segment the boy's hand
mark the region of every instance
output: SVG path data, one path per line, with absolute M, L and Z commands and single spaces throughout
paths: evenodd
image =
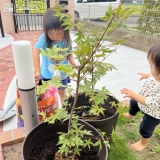
M 34 71 L 35 80 L 36 86 L 39 82 L 40 78 L 40 72 L 36 71 Z
M 128 98 L 132 98 L 134 95 L 136 93 L 126 88 L 124 88 L 121 90 L 121 94 L 125 94 L 126 95 L 122 98 L 130 97 Z
M 140 81 L 144 79 L 146 79 L 150 76 L 149 72 L 148 74 L 146 73 L 140 72 L 137 74 L 141 75 L 140 80 L 139 78 Z

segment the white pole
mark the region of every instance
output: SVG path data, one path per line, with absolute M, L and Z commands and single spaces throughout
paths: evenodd
M 21 41 L 16 41 L 12 42 L 12 48 L 16 73 L 17 78 L 18 82 L 18 86 L 20 93 L 21 102 L 24 121 L 25 130 L 26 136 L 38 123 L 38 110 L 36 98 L 35 86 L 34 71 L 33 67 L 32 54 L 31 44 L 29 41 L 25 41 L 23 40 Z

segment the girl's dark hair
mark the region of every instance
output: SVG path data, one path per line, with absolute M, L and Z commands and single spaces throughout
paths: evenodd
M 60 30 L 60 29 L 64 30 L 65 26 L 61 26 L 63 23 L 63 21 L 60 21 L 59 17 L 53 15 L 56 13 L 53 9 L 50 8 L 44 13 L 43 18 L 43 29 L 46 39 L 46 41 L 48 45 L 47 47 L 51 48 L 52 47 L 52 43 L 50 42 L 53 42 L 49 39 L 48 35 L 48 31 L 51 30 Z M 65 30 L 64 33 L 64 37 L 63 44 L 64 42 L 64 47 L 69 47 L 71 42 L 70 37 L 70 35 L 69 30 Z M 65 13 L 65 11 L 61 12 L 64 13 Z
M 160 44 L 158 44 L 154 46 L 150 48 L 150 49 L 148 53 L 147 58 L 151 58 L 152 62 L 153 62 L 158 73 L 159 75 L 160 73 Z

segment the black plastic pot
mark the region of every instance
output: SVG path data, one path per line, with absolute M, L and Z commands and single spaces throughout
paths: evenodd
M 60 124 L 58 123 L 54 124 L 42 123 L 36 126 L 28 135 L 25 139 L 23 143 L 22 150 L 22 156 L 23 160 L 29 160 L 29 157 L 32 149 L 35 144 L 36 143 L 41 140 L 45 140 L 46 138 L 53 137 L 53 135 L 57 132 L 67 132 L 68 126 L 68 122 L 64 122 L 62 125 L 62 123 Z M 82 120 L 79 120 L 79 124 L 80 123 L 84 125 L 84 129 L 91 130 L 94 137 L 99 137 L 104 141 L 103 137 L 101 135 L 94 127 Z M 102 142 L 102 149 L 99 154 L 99 156 L 100 160 L 107 160 L 108 156 L 108 150 L 106 145 Z M 97 147 L 93 147 L 98 151 L 99 151 L 99 148 Z M 94 139 L 91 139 L 93 143 L 97 140 Z
M 105 119 L 97 120 L 84 120 L 96 128 L 101 130 L 101 131 L 106 133 L 106 135 L 109 139 L 109 143 L 111 144 L 112 140 L 111 136 L 113 129 L 115 130 L 119 114 L 119 113 L 115 111 L 117 111 L 115 107 L 111 107 L 111 106 L 110 102 L 114 102 L 115 100 L 115 103 L 118 103 L 118 100 L 113 97 L 114 96 L 109 95 L 107 99 L 103 105 L 102 104 L 103 109 L 104 107 L 108 113 L 109 113 L 110 117 Z M 77 105 L 76 103 L 77 108 L 79 106 L 87 105 L 91 106 L 91 102 L 90 104 L 88 95 L 86 98 L 84 94 L 82 94 L 78 96 Z M 74 99 L 72 96 L 70 99 L 69 97 L 68 103 L 71 104 L 72 104 Z

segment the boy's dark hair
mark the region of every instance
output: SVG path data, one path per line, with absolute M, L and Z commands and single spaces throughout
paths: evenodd
M 149 58 L 150 57 L 155 66 L 155 67 L 159 75 L 160 73 L 160 44 L 158 44 L 150 48 L 149 52 L 148 53 L 147 58 Z
M 61 21 L 60 21 L 59 17 L 53 15 L 56 13 L 53 9 L 50 8 L 44 13 L 43 18 L 43 30 L 46 38 L 46 42 L 47 42 L 49 48 L 53 47 L 52 46 L 51 40 L 49 38 L 47 32 L 50 30 L 60 30 L 60 29 L 64 30 L 65 26 L 61 26 L 63 22 Z M 70 45 L 71 40 L 70 39 L 70 35 L 69 30 L 65 30 L 64 33 L 64 47 L 69 47 Z

